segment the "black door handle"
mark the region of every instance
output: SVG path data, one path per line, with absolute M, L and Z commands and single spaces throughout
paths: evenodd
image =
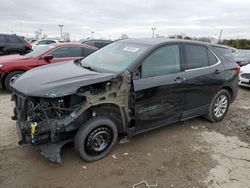
M 181 83 L 187 79 L 182 77 L 177 77 L 174 81 L 177 83 Z

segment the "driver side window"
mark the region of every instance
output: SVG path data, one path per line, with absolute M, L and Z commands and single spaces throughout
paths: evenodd
M 171 74 L 180 72 L 180 53 L 179 46 L 177 45 L 167 45 L 156 50 L 146 58 L 143 63 L 141 69 L 141 77 L 143 78 L 154 77 L 158 76 Z

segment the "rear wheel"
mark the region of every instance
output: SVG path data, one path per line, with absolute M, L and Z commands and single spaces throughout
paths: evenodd
M 208 114 L 204 117 L 210 121 L 215 122 L 221 121 L 225 116 L 228 110 L 230 103 L 230 93 L 229 95 L 228 91 L 223 89 L 223 90 L 220 91 L 214 96 L 212 101 L 210 105 L 209 106 Z
M 23 71 L 14 71 L 10 73 L 6 76 L 6 77 L 4 81 L 4 83 L 6 90 L 11 91 L 12 91 L 11 83 L 25 72 Z
M 76 135 L 74 143 L 75 149 L 78 152 L 82 159 L 86 161 L 95 161 L 107 156 L 116 142 L 118 133 L 116 125 L 109 119 L 104 117 L 99 117 L 88 120 L 85 124 L 81 126 Z

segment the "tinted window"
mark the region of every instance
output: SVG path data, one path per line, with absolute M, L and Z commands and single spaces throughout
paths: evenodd
M 84 55 L 83 56 L 85 57 L 96 51 L 96 50 L 91 49 L 87 48 L 83 48 L 83 53 Z
M 100 48 L 101 48 L 109 44 L 108 42 L 95 42 L 95 47 Z
M 214 47 L 224 58 L 230 61 L 234 61 L 234 57 L 233 57 L 231 49 L 227 48 L 219 47 Z
M 209 65 L 208 59 L 207 48 L 202 46 L 196 45 L 185 45 L 186 59 L 187 69 L 192 69 L 197 68 L 204 67 Z
M 170 74 L 179 72 L 180 70 L 180 63 L 179 46 L 177 45 L 171 45 L 163 47 L 162 47 L 153 52 L 143 63 L 142 66 L 142 78 L 152 77 L 157 76 Z
M 84 43 L 84 44 L 92 46 L 95 46 L 95 42 L 93 41 L 88 41 Z
M 0 36 L 0 43 L 5 43 L 6 41 L 5 36 L 1 35 Z
M 214 54 L 209 50 L 208 49 L 208 54 L 209 64 L 212 65 L 216 64 L 218 61 Z
M 47 40 L 42 40 L 44 41 L 39 41 L 38 44 L 50 44 L 55 43 L 55 41 Z
M 57 49 L 49 54 L 51 55 L 55 58 L 73 57 L 79 57 L 83 56 L 81 54 L 81 48 L 79 47 L 64 47 Z
M 21 43 L 21 39 L 20 41 L 17 37 L 12 36 L 14 37 L 8 36 L 7 35 L 7 39 L 9 43 Z

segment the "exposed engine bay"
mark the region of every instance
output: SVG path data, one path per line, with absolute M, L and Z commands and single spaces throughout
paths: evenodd
M 107 82 L 103 82 L 79 88 L 76 93 L 62 97 L 53 97 L 49 98 L 39 97 L 33 97 L 25 96 L 17 91 L 13 91 L 12 99 L 15 103 L 14 114 L 13 119 L 17 121 L 17 131 L 20 139 L 19 144 L 31 144 L 40 146 L 41 152 L 44 156 L 53 162 L 62 163 L 60 156 L 61 147 L 68 142 L 72 142 L 77 131 L 81 125 L 93 116 L 104 115 L 107 113 L 116 123 L 120 125 L 119 128 L 121 132 L 125 130 L 130 117 L 128 109 L 128 104 L 129 84 L 121 77 Z

